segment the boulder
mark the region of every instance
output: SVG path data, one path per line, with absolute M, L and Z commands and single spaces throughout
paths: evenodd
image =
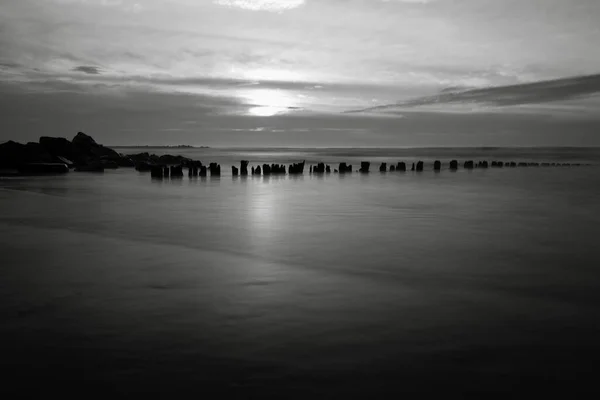
M 69 172 L 69 169 L 67 165 L 62 163 L 25 163 L 18 166 L 19 173 L 24 174 L 61 174 Z

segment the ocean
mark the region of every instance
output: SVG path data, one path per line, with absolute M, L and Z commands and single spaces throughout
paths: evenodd
M 499 393 L 513 395 L 600 392 L 596 373 L 600 357 L 600 149 L 521 148 L 443 149 L 121 149 L 126 153 L 148 152 L 178 154 L 222 165 L 223 176 L 156 180 L 132 169 L 107 170 L 104 174 L 72 172 L 63 176 L 0 177 L 0 362 L 3 372 L 0 392 L 21 396 L 118 397 L 141 395 L 172 398 L 187 395 L 242 398 L 337 398 L 399 394 L 448 396 Z M 303 176 L 232 177 L 230 168 L 243 158 L 254 164 L 308 162 Z M 449 171 L 447 162 L 455 159 L 575 163 L 590 164 L 578 167 L 497 168 Z M 362 160 L 371 161 L 371 174 L 308 175 L 310 163 L 350 163 L 356 169 Z M 379 162 L 425 161 L 425 172 L 378 173 Z M 441 172 L 434 172 L 430 164 L 438 158 L 445 163 Z

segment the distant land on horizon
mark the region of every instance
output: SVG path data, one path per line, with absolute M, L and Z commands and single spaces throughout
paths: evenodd
M 179 149 L 186 149 L 207 148 L 211 148 L 208 146 L 203 146 L 181 145 L 118 145 L 116 146 L 109 146 L 107 147 L 118 148 L 139 148 L 162 149 L 172 149 L 170 148 Z

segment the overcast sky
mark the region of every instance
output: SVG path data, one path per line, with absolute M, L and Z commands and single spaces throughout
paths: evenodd
M 186 144 L 220 146 L 323 146 L 600 145 L 600 67 L 600 0 L 0 0 L 0 140 L 36 141 L 41 135 L 72 137 L 80 129 L 106 144 Z

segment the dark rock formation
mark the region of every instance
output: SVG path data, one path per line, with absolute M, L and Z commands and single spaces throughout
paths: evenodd
M 262 171 L 260 166 L 257 166 L 254 170 L 254 175 L 258 175 L 258 176 L 262 175 Z
M 370 162 L 363 161 L 362 163 L 361 161 L 361 167 L 359 171 L 359 172 L 364 173 L 369 173 L 370 166 Z
M 97 162 L 92 162 L 75 167 L 75 171 L 80 172 L 104 172 L 104 166 L 101 162 L 95 161 Z
M 516 162 L 510 162 L 509 165 L 512 169 L 513 168 L 517 166 Z
M 385 163 L 381 163 L 379 170 L 381 172 L 387 172 L 387 163 L 383 162 Z
M 415 163 L 413 162 L 412 164 L 411 171 L 415 171 Z
M 200 167 L 199 176 L 202 177 L 206 177 L 207 175 L 207 167 L 203 165 L 203 166 Z
M 418 161 L 416 167 L 416 171 L 419 172 L 423 171 L 424 165 L 422 161 Z
M 404 162 L 398 162 L 396 169 L 397 171 L 404 172 L 407 170 L 406 163 Z
M 163 178 L 163 171 L 164 171 L 163 167 L 158 165 L 153 165 L 150 170 L 151 176 L 153 178 Z M 168 172 L 166 176 L 168 177 Z
M 450 170 L 457 170 L 458 168 L 458 161 L 456 160 L 452 160 L 450 163 Z
M 334 169 L 334 174 L 338 174 L 339 173 L 338 169 Z
M 163 177 L 169 177 L 170 175 L 170 168 L 167 166 L 158 166 L 161 167 L 163 170 Z
M 473 169 L 474 167 L 474 162 L 470 160 L 469 161 L 465 161 L 464 164 L 464 169 Z
M 233 166 L 231 167 L 232 169 L 232 176 L 234 176 L 234 177 L 239 175 L 239 169 L 237 167 Z
M 62 163 L 25 163 L 18 166 L 19 173 L 24 174 L 35 174 L 33 175 L 42 174 L 61 174 L 69 172 L 69 169 L 67 165 Z
M 331 173 L 331 169 L 329 165 L 326 165 L 326 173 L 329 173 L 327 174 Z
M 437 159 L 434 163 L 434 171 L 440 171 L 441 169 L 441 162 L 438 160 Z
M 478 167 L 481 168 L 488 168 L 489 166 L 488 162 L 486 161 L 479 161 L 478 163 Z
M 394 165 L 390 165 L 390 172 L 395 172 L 396 168 Z
M 525 162 L 520 162 L 516 165 L 518 165 L 518 167 L 526 167 L 529 165 Z

